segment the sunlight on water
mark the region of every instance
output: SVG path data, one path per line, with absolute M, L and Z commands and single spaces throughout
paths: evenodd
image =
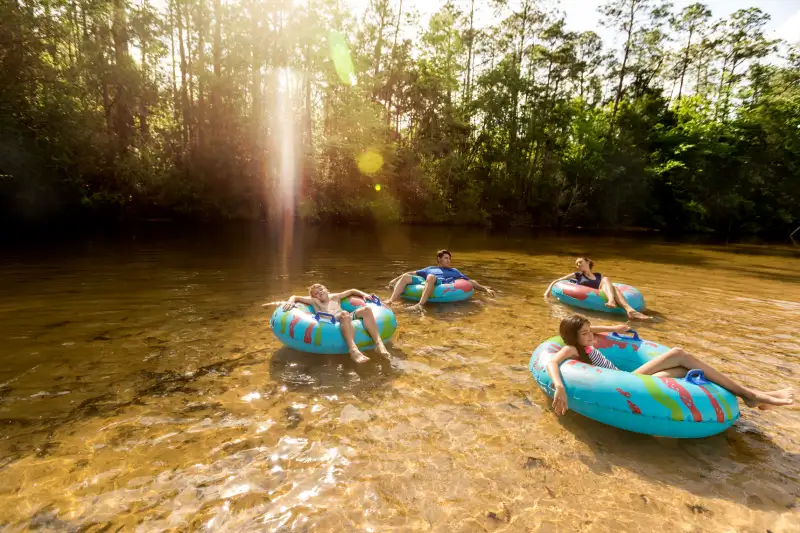
M 294 247 L 283 266 L 276 258 L 280 233 L 241 228 L 180 238 L 144 237 L 120 243 L 98 242 L 14 257 L 0 266 L 0 341 L 0 531 L 237 531 L 394 531 L 681 532 L 794 533 L 800 530 L 800 409 L 760 411 L 742 406 L 742 417 L 728 432 L 706 439 L 679 441 L 626 433 L 571 413 L 557 418 L 526 368 L 533 347 L 556 332 L 559 320 L 573 310 L 541 297 L 547 282 L 572 270 L 572 254 L 589 250 L 601 270 L 641 289 L 657 322 L 636 325 L 641 337 L 696 353 L 743 383 L 767 388 L 800 387 L 800 347 L 794 327 L 800 320 L 800 282 L 792 275 L 795 253 L 733 254 L 690 246 L 621 239 L 541 238 L 485 232 L 473 228 L 389 227 L 383 228 L 294 226 Z M 431 306 L 425 317 L 396 305 L 399 328 L 389 347 L 392 359 L 375 356 L 362 366 L 346 357 L 301 353 L 281 346 L 267 324 L 274 305 L 318 279 L 339 290 L 354 287 L 389 297 L 384 284 L 396 274 L 427 265 L 443 245 L 453 250 L 456 268 L 499 291 L 494 299 L 479 293 L 468 302 Z M 609 317 L 591 315 L 599 323 L 609 323 Z

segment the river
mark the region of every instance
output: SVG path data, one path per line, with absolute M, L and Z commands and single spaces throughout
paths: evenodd
M 298 228 L 289 237 L 251 227 L 187 233 L 148 232 L 9 250 L 0 268 L 0 531 L 373 531 L 800 532 L 800 410 L 796 408 L 760 412 L 742 406 L 742 417 L 727 433 L 700 440 L 657 439 L 604 426 L 572 413 L 558 419 L 526 369 L 531 350 L 553 334 L 570 309 L 541 297 L 548 281 L 572 271 L 573 257 L 588 252 L 596 262 L 595 270 L 639 287 L 657 321 L 636 326 L 643 338 L 688 349 L 747 384 L 766 389 L 800 385 L 800 282 L 795 271 L 800 255 L 790 249 L 752 246 L 708 247 L 624 238 L 540 237 L 451 228 Z M 479 293 L 469 302 L 432 306 L 424 316 L 400 309 L 390 360 L 368 352 L 373 361 L 359 366 L 344 356 L 309 355 L 283 348 L 271 333 L 263 303 L 282 299 L 318 280 L 335 290 L 356 287 L 387 297 L 386 282 L 399 273 L 434 263 L 437 248 L 450 248 L 454 266 L 498 291 L 495 299 Z

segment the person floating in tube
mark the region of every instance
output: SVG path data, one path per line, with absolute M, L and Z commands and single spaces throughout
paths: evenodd
M 452 283 L 457 280 L 464 280 L 470 283 L 473 288 L 485 292 L 490 296 L 495 296 L 495 291 L 489 287 L 484 286 L 461 273 L 458 269 L 451 267 L 452 255 L 447 249 L 437 251 L 437 265 L 427 267 L 420 270 L 403 273 L 389 283 L 389 288 L 394 287 L 391 298 L 383 303 L 390 306 L 399 299 L 407 286 L 415 282 L 414 277 L 416 276 L 424 279 L 424 288 L 419 302 L 409 309 L 421 310 L 428 301 L 437 285 Z
M 557 282 L 573 279 L 579 285 L 602 291 L 606 295 L 607 299 L 606 307 L 613 309 L 619 306 L 624 309 L 629 320 L 633 319 L 647 321 L 653 318 L 633 309 L 619 289 L 613 285 L 612 281 L 598 272 L 593 272 L 592 269 L 594 265 L 593 261 L 587 257 L 580 257 L 575 260 L 576 272 L 564 276 L 555 280 L 549 285 L 544 294 L 546 299 Z

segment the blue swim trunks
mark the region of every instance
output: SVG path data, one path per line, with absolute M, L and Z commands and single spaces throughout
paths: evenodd
M 452 283 L 458 279 L 462 279 L 469 280 L 469 278 L 456 269 L 436 266 L 430 266 L 415 272 L 415 276 L 422 278 L 422 281 L 413 280 L 416 283 L 424 283 L 427 276 L 431 274 L 436 276 L 437 280 L 436 284 L 439 285 L 445 283 Z

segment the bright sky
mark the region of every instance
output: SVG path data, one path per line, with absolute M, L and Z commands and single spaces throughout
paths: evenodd
M 706 0 L 702 2 L 712 10 L 712 20 L 725 17 L 737 10 L 752 7 L 758 7 L 772 17 L 766 28 L 769 38 L 781 38 L 791 42 L 800 41 L 800 0 Z M 617 37 L 614 32 L 601 26 L 598 7 L 605 3 L 603 0 L 541 0 L 541 4 L 549 11 L 559 9 L 565 13 L 567 26 L 571 31 L 594 31 L 600 35 L 607 47 L 616 44 Z M 421 16 L 420 23 L 425 26 L 429 17 L 445 4 L 445 0 L 403 0 L 403 11 L 417 10 Z M 475 26 L 481 27 L 492 22 L 494 18 L 493 11 L 488 0 L 475 0 Z M 370 0 L 344 0 L 353 8 L 353 14 L 359 17 L 367 8 Z M 698 0 L 672 0 L 673 10 L 677 12 Z M 453 0 L 463 12 L 468 13 L 470 8 L 471 0 Z M 397 6 L 400 0 L 392 0 L 392 5 Z M 511 0 L 512 5 L 519 0 Z

